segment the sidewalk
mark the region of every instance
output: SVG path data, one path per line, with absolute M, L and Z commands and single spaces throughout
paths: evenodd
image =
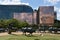
M 31 35 L 41 35 L 39 36 L 44 35 L 51 35 L 49 36 L 54 35 L 59 35 L 60 37 L 60 34 L 56 34 L 46 33 L 34 33 Z M 12 34 L 18 35 L 22 35 L 24 33 L 22 32 L 12 32 Z M 0 36 L 5 36 L 9 35 L 8 32 L 3 32 L 5 33 L 0 33 Z M 28 33 L 27 33 L 25 34 L 30 34 Z

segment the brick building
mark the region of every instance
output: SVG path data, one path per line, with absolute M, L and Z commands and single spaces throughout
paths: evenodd
M 36 17 L 37 21 L 36 23 L 42 25 L 46 25 L 50 26 L 54 24 L 54 21 L 56 17 L 56 13 L 54 11 L 54 6 L 40 6 L 38 9 Z
M 40 7 L 39 8 L 39 13 L 40 17 L 39 15 L 40 23 L 42 25 L 53 25 L 54 23 L 54 7 L 52 6 L 42 6 Z

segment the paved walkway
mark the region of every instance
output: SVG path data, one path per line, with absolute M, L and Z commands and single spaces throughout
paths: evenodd
M 33 35 L 55 35 L 57 35 L 56 34 L 46 33 L 33 33 Z M 12 32 L 12 34 L 18 35 L 22 35 L 24 33 L 20 32 Z M 0 36 L 3 36 L 10 35 L 6 32 L 2 33 L 0 33 Z M 57 34 L 58 36 L 59 35 L 60 37 L 60 34 Z M 25 33 L 28 34 L 30 33 Z
M 24 34 L 21 32 L 12 32 L 12 34 L 20 35 Z M 0 36 L 10 35 L 7 33 L 9 32 L 3 32 L 5 33 L 0 33 Z M 34 36 L 36 34 L 39 35 L 42 33 L 33 33 Z M 25 33 L 28 34 L 30 33 Z

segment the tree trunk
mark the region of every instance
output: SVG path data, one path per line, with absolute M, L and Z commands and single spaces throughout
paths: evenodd
M 8 34 L 11 34 L 11 29 L 8 29 Z

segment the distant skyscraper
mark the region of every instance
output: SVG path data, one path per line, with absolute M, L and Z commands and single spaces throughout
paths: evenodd
M 25 21 L 29 23 L 30 24 L 32 24 L 32 13 L 14 13 L 14 18 L 20 21 Z
M 0 5 L 0 20 L 1 18 L 4 19 L 9 19 L 14 18 L 21 21 L 25 21 L 29 23 L 30 24 L 32 24 L 32 16 L 33 10 L 30 6 L 26 5 Z
M 37 24 L 37 10 L 34 10 L 33 15 L 33 23 L 36 24 Z
M 21 10 L 20 11 L 22 12 L 16 13 L 17 12 L 13 13 L 14 16 L 13 17 L 18 20 L 23 21 L 25 21 L 29 23 L 30 24 L 32 24 L 32 16 L 33 10 L 30 6 L 24 5 L 22 5 L 20 6 Z M 21 6 L 22 6 L 22 7 L 21 8 Z
M 57 12 L 55 10 L 54 15 L 56 21 L 57 19 Z
M 38 14 L 39 12 L 39 16 L 40 24 L 43 25 L 50 25 L 54 24 L 54 6 L 40 6 L 38 10 L 39 10 Z
M 29 23 L 30 24 L 37 24 L 46 25 L 50 25 L 54 24 L 54 20 L 58 18 L 57 17 L 56 12 L 54 12 L 54 6 L 41 6 L 37 9 L 39 10 L 35 10 L 33 11 L 32 7 L 31 7 L 27 5 L 0 5 L 0 19 L 10 19 L 12 18 L 16 19 L 20 21 L 25 21 Z

